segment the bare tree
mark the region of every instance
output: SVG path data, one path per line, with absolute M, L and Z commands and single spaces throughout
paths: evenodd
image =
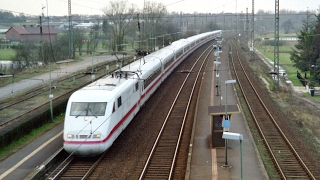
M 282 27 L 284 28 L 284 32 L 285 34 L 289 34 L 290 30 L 293 30 L 294 28 L 293 24 L 291 20 L 292 19 L 289 19 L 287 20 L 282 23 Z
M 165 34 L 165 26 L 167 23 L 165 19 L 164 18 L 168 13 L 166 7 L 162 3 L 158 3 L 150 1 L 146 1 L 144 5 L 143 11 L 142 38 L 147 40 L 147 48 L 150 42 L 150 48 L 154 45 L 151 40 L 155 40 L 156 37 L 162 34 Z
M 111 1 L 109 5 L 103 9 L 103 11 L 107 17 L 109 25 L 108 26 L 108 33 L 111 40 L 111 45 L 114 52 L 116 50 L 121 51 L 125 42 L 125 36 L 129 34 L 130 32 L 134 31 L 133 24 L 132 22 L 135 14 L 137 14 L 136 9 L 134 4 L 129 4 L 127 0 L 122 0 L 118 1 L 114 0 L 116 1 Z
M 80 56 L 82 55 L 82 49 L 83 45 L 87 42 L 82 41 L 88 39 L 88 37 L 86 37 L 84 30 L 79 29 L 75 29 L 73 30 L 74 46 L 73 53 L 74 55 L 77 48 Z

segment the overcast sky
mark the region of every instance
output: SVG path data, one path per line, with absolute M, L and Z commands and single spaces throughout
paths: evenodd
M 240 13 L 241 11 L 246 12 L 246 7 L 251 14 L 252 0 L 182 0 L 152 0 L 154 1 L 163 3 L 171 13 L 173 11 L 187 13 L 192 13 L 196 12 L 201 13 L 213 13 L 230 12 L 234 13 L 236 12 Z M 0 0 L 0 10 L 6 10 L 18 13 L 24 13 L 30 15 L 40 15 L 42 12 L 42 7 L 46 6 L 43 10 L 45 15 L 53 16 L 55 15 L 59 16 L 68 14 L 68 0 Z M 103 14 L 101 9 L 109 4 L 110 0 L 71 0 L 72 4 L 72 14 L 81 14 L 86 15 Z M 320 0 L 280 0 L 280 9 L 295 10 L 295 11 L 318 10 L 320 5 Z M 260 9 L 267 10 L 274 12 L 275 2 L 274 0 L 255 0 L 255 13 Z M 145 0 L 127 0 L 130 2 L 136 4 L 140 8 L 142 8 Z

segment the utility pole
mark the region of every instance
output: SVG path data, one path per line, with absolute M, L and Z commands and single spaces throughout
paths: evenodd
M 224 10 L 223 8 L 223 20 L 224 18 L 223 22 L 224 20 L 223 28 L 224 32 L 226 30 L 226 26 L 225 23 L 226 25 L 225 18 L 225 6 L 223 6 Z
M 41 54 L 42 58 L 41 56 L 42 62 L 44 62 L 43 49 L 43 33 L 42 20 L 42 16 L 39 16 L 39 18 L 40 24 L 39 22 L 40 26 L 40 32 L 41 38 L 40 42 L 41 50 Z
M 69 24 L 69 58 L 73 58 L 74 57 L 73 50 L 73 35 L 72 30 L 73 28 L 72 23 L 73 25 L 72 21 L 71 8 L 71 0 L 68 0 L 68 8 Z
M 182 11 L 180 11 L 180 25 L 179 30 L 182 31 L 183 22 L 182 17 Z
M 274 73 L 273 71 L 274 79 L 274 88 L 272 89 L 277 90 L 279 87 L 279 0 L 275 0 L 275 24 L 274 41 L 275 41 L 274 46 Z
M 141 51 L 141 42 L 142 44 L 141 39 L 141 32 L 140 23 L 139 14 L 138 12 L 137 17 L 138 22 L 136 23 L 138 23 L 138 27 L 139 35 L 138 34 L 139 38 L 139 43 L 140 41 L 139 46 L 139 51 Z
M 194 30 L 196 30 L 196 13 L 194 13 Z
M 248 8 L 246 8 L 246 26 L 245 24 L 246 32 L 246 41 L 249 41 L 249 17 Z
M 250 57 L 250 61 L 253 61 L 254 59 L 254 0 L 252 0 L 252 11 L 251 26 L 251 41 L 250 50 L 251 52 Z
M 237 0 L 236 1 L 236 41 L 238 38 L 238 20 L 237 7 Z

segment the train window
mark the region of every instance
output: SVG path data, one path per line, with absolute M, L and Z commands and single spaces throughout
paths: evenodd
M 139 88 L 139 83 L 137 83 L 139 82 L 135 83 L 135 90 L 136 92 Z
M 122 104 L 121 96 L 120 96 L 117 101 L 118 101 L 118 106 L 119 108 Z
M 82 116 L 104 116 L 107 104 L 106 102 L 73 102 L 71 105 L 70 116 L 77 116 L 75 117 Z
M 158 77 L 161 73 L 161 69 L 159 68 L 153 72 L 144 82 L 145 87 L 148 87 L 151 83 L 152 81 L 156 79 L 156 77 Z
M 115 112 L 115 101 L 113 104 L 112 113 Z

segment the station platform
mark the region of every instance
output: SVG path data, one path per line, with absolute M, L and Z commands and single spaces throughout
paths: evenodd
M 242 166 L 240 159 L 240 141 L 228 140 L 228 146 L 226 151 L 225 147 L 212 147 L 212 124 L 208 109 L 209 106 L 214 107 L 224 106 L 226 103 L 226 93 L 227 95 L 227 105 L 238 105 L 239 103 L 234 88 L 234 84 L 227 84 L 227 94 L 226 89 L 225 81 L 231 79 L 228 62 L 228 54 L 227 50 L 222 49 L 219 60 L 221 63 L 218 70 L 221 90 L 217 93 L 216 81 L 215 83 L 217 69 L 215 67 L 214 61 L 216 58 L 212 55 L 211 59 L 206 68 L 201 87 L 195 120 L 192 139 L 190 144 L 189 159 L 185 180 L 217 180 L 215 179 L 227 180 L 240 179 L 241 175 L 241 165 L 242 167 L 243 179 L 248 179 L 263 180 L 268 179 L 268 177 L 256 148 L 240 107 L 239 110 L 241 112 L 232 114 L 229 132 L 238 133 L 243 135 L 242 148 Z M 225 158 L 227 152 L 227 159 Z

